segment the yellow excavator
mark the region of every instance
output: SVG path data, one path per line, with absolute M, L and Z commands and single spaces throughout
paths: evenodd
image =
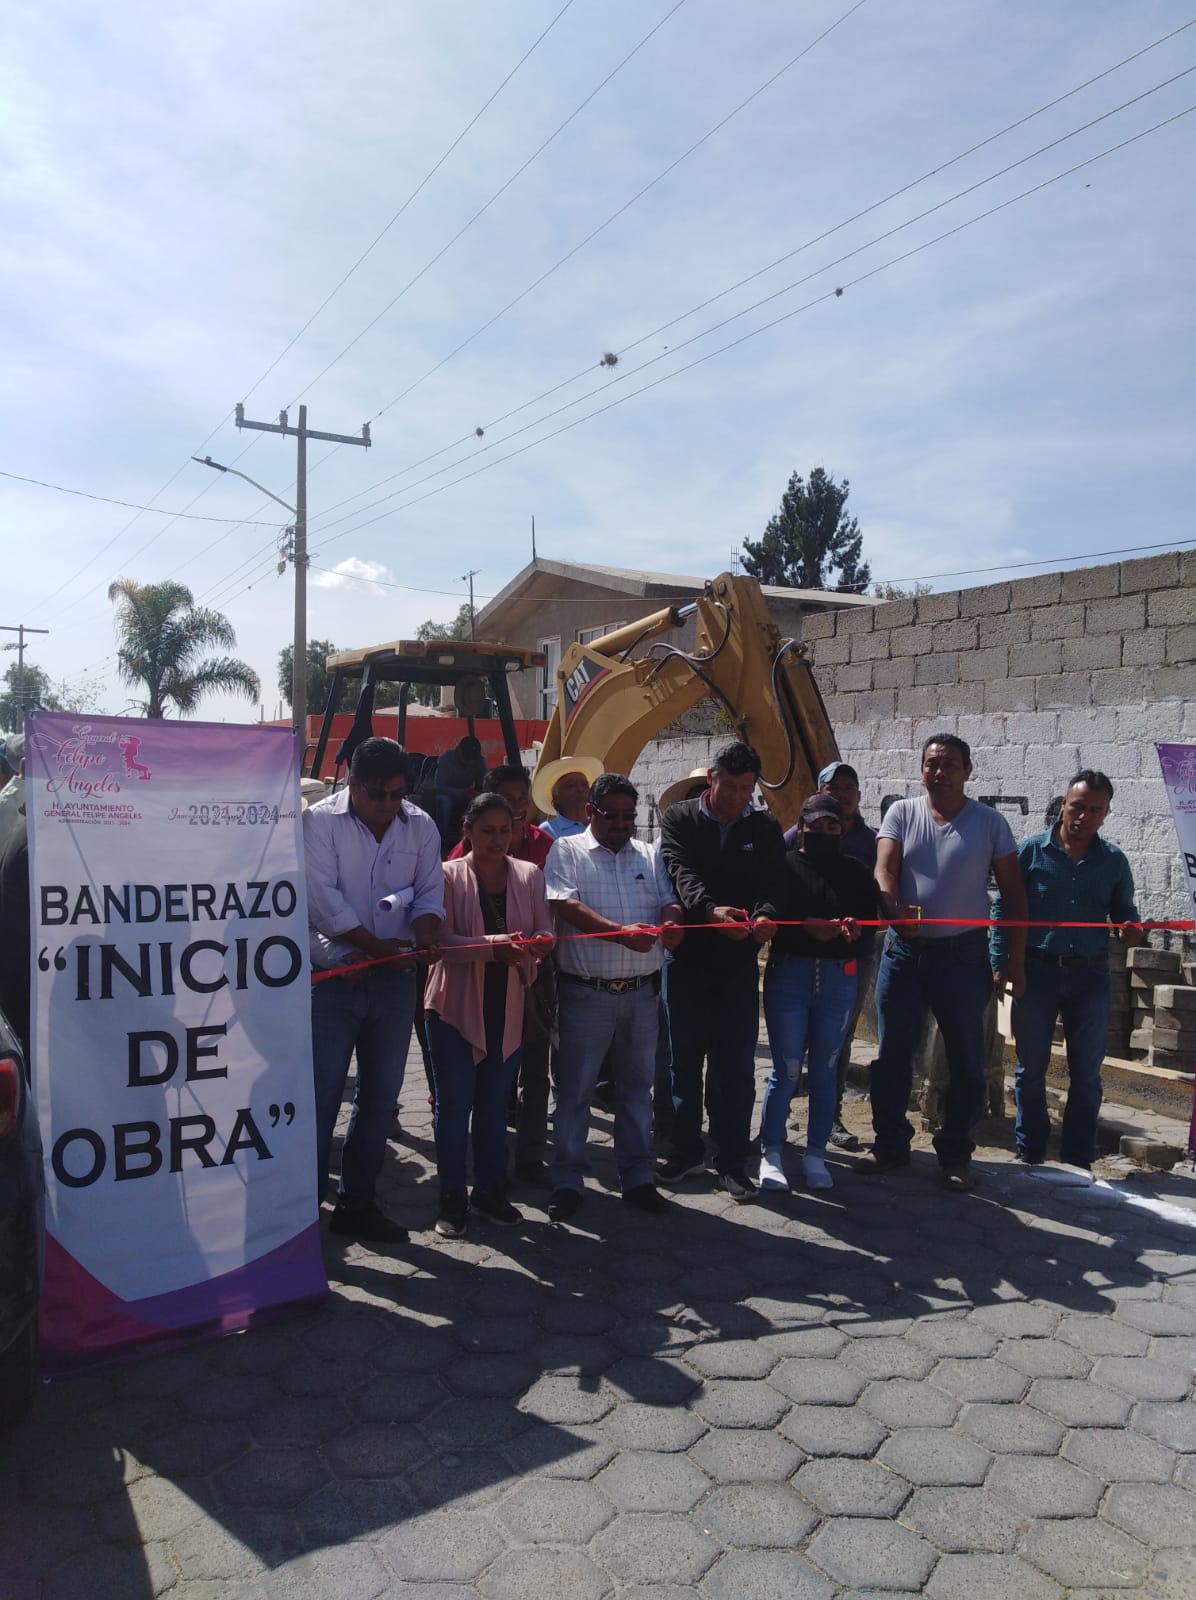
M 605 770 L 629 773 L 647 742 L 704 699 L 716 702 L 729 720 L 728 738 L 737 737 L 755 746 L 762 759 L 760 787 L 770 808 L 784 829 L 796 823 L 802 802 L 815 790 L 817 773 L 840 753 L 803 645 L 782 637 L 769 615 L 756 579 L 724 573 L 707 584 L 700 600 L 669 607 L 589 643 L 569 646 L 558 669 L 556 708 L 547 729 L 536 770 L 565 755 L 588 755 L 600 759 Z M 660 637 L 681 628 L 691 616 L 696 619 L 696 648 L 686 651 Z M 654 640 L 638 657 L 631 653 Z

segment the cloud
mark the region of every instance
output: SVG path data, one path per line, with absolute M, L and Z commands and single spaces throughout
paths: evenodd
M 368 582 L 370 593 L 382 594 L 382 584 L 394 584 L 393 576 L 385 564 L 350 556 L 339 561 L 334 567 L 324 570 L 313 567 L 311 582 L 314 587 L 329 589 L 345 588 L 356 582 Z

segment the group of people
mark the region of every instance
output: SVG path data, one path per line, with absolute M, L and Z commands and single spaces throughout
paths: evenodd
M 808 1189 L 832 1187 L 827 1148 L 859 1149 L 841 1116 L 852 1031 L 874 978 L 880 1048 L 871 1069 L 872 1147 L 855 1162 L 858 1173 L 881 1175 L 910 1164 L 912 1063 L 930 1012 L 945 1044 L 949 1081 L 934 1145 L 945 1190 L 972 1188 L 973 1131 L 985 1104 L 985 1014 L 995 989 L 1012 991 L 1019 1157 L 1042 1162 L 1050 1133 L 1044 1084 L 1055 1022 L 1062 1017 L 1071 1081 L 1059 1157 L 1081 1169 L 1092 1166 L 1110 1000 L 1109 935 L 1141 939 L 1127 858 L 1099 835 L 1114 792 L 1104 774 L 1085 769 L 1068 786 L 1057 825 L 1017 846 L 1001 813 L 967 796 L 971 751 L 954 733 L 932 736 L 921 751 L 922 795 L 893 803 L 875 833 L 861 818 L 858 774 L 844 761 L 827 765 L 789 833 L 753 802 L 761 761 L 751 745 L 731 742 L 662 816 L 659 845 L 637 838 L 638 792 L 629 779 L 585 758 L 562 758 L 537 774 L 536 804 L 549 816 L 543 828 L 529 822 L 529 778 L 510 765 L 487 773 L 465 810 L 461 841 L 442 865 L 437 825 L 407 799 L 405 753 L 392 739 L 370 738 L 355 751 L 346 788 L 310 807 L 304 820 L 314 979 L 312 994 L 320 1194 L 327 1188 L 333 1132 L 354 1051 L 358 1070 L 330 1228 L 367 1241 L 402 1242 L 406 1232 L 377 1206 L 376 1189 L 420 999 L 433 1093 L 441 1236 L 460 1237 L 471 1213 L 501 1225 L 522 1220 L 509 1196 L 507 1120 L 518 1103 L 515 1182 L 549 1189 L 548 1218 L 567 1222 L 584 1202 L 591 1105 L 602 1078 L 612 1094 L 614 1151 L 623 1201 L 653 1215 L 669 1208 L 665 1191 L 707 1171 L 736 1203 L 788 1186 L 785 1129 L 803 1065 L 810 1095 L 801 1170 Z M 758 1121 L 754 1079 L 764 950 L 763 1007 L 772 1064 Z M 550 1084 L 555 1087 L 550 1163 L 545 1161 Z

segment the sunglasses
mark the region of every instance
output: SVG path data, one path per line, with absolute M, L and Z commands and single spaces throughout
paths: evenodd
M 376 803 L 400 804 L 405 797 L 406 793 L 406 785 L 390 789 L 377 785 L 370 785 L 362 784 L 362 790 L 369 800 Z
M 594 806 L 593 811 L 604 819 L 614 822 L 634 822 L 637 816 L 637 810 L 633 809 L 625 811 L 612 811 Z

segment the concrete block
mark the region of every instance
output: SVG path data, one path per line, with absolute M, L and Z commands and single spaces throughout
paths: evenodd
M 1175 1013 L 1168 1010 L 1161 1011 L 1156 1007 L 1153 1020 L 1154 1025 L 1144 1044 L 1146 1048 L 1152 1047 L 1171 1052 L 1183 1052 L 1190 1063 L 1196 1064 L 1196 1018 L 1189 1013 Z M 1167 1026 L 1167 1020 L 1184 1017 L 1190 1025 L 1185 1027 Z
M 1166 661 L 1171 664 L 1196 662 L 1196 624 L 1178 627 L 1168 628 L 1166 632 Z
M 1182 976 L 1182 959 L 1178 952 L 1155 949 L 1148 946 L 1127 948 L 1126 965 L 1130 972 L 1142 975 L 1150 974 L 1153 981 L 1162 981 L 1171 977 L 1178 983 Z
M 899 715 L 912 717 L 929 716 L 937 710 L 937 690 L 931 685 L 921 685 L 916 687 L 906 688 L 898 688 L 897 701 L 897 710 Z
M 915 684 L 941 684 L 958 682 L 960 674 L 960 660 L 958 654 L 951 651 L 918 657 L 915 662 Z
M 1190 666 L 1165 666 L 1141 669 L 1144 674 L 1148 694 L 1157 700 L 1176 700 L 1187 701 L 1191 699 L 1193 674 Z
M 820 672 L 826 666 L 846 663 L 851 659 L 851 636 L 844 635 L 843 637 L 832 636 L 819 641 L 813 646 L 812 659 L 816 672 Z
M 1035 611 L 1030 614 L 1030 636 L 1032 640 L 1052 641 L 1070 637 L 1082 636 L 1084 629 L 1084 606 L 1080 601 Z
M 915 603 L 916 619 L 918 623 L 936 623 L 960 616 L 960 596 L 957 590 L 918 597 Z
M 863 723 L 856 724 L 852 718 L 845 718 L 839 722 L 832 714 L 832 723 L 841 752 L 845 755 L 850 751 L 869 748 L 869 730 L 867 725 Z
M 1157 1043 L 1152 1045 L 1148 1053 L 1147 1061 L 1149 1066 L 1180 1072 L 1190 1073 L 1196 1070 L 1196 1057 L 1188 1050 L 1171 1050 L 1163 1049 Z
M 1147 697 L 1147 669 L 1122 667 L 1114 669 L 1095 670 L 1090 673 L 1091 704 L 1117 706 L 1143 702 Z M 1188 693 L 1191 687 L 1189 674 Z
M 1103 771 L 1113 780 L 1138 778 L 1141 757 L 1138 745 L 1132 742 L 1105 744 L 1095 741 L 1080 746 L 1080 765 Z M 1068 713 L 1060 713 L 1061 738 L 1070 738 Z
M 1117 596 L 1120 592 L 1120 569 L 1118 563 L 1077 569 L 1062 572 L 1061 597 L 1063 601 L 1096 599 Z
M 800 639 L 805 642 L 828 639 L 835 636 L 837 629 L 836 619 L 843 613 L 836 611 L 804 612 L 801 618 Z
M 1172 738 L 1177 732 L 1174 707 L 1163 707 L 1147 702 L 1116 707 L 1116 738 L 1118 742 L 1132 742 L 1147 745 Z
M 1113 743 L 1119 738 L 1118 721 L 1119 712 L 1114 708 L 1091 708 L 1071 707 L 1059 712 L 1061 737 L 1083 746 L 1087 743 Z M 1086 762 L 1087 765 L 1098 766 L 1098 762 Z
M 1013 665 L 1017 676 L 1036 676 L 1058 674 L 1062 669 L 1062 644 L 1057 641 L 1041 641 L 1036 643 L 1032 643 L 1018 650 Z
M 1092 703 L 1092 693 L 1088 676 L 1083 674 L 1067 675 L 1060 673 L 1036 678 L 1036 696 L 1039 709 L 1051 709 L 1071 707 L 1086 707 Z
M 912 782 L 918 783 L 920 753 L 924 745 L 936 735 L 943 733 L 956 731 L 956 718 L 948 714 L 939 714 L 930 718 L 913 720 L 911 728 L 910 752 L 907 758 L 909 765 L 909 776 Z
M 877 689 L 886 688 L 901 688 L 913 686 L 914 677 L 914 664 L 912 656 L 888 660 L 877 660 L 873 665 L 873 687 Z
M 1122 664 L 1126 666 L 1151 666 L 1161 664 L 1165 658 L 1166 642 L 1166 634 L 1161 628 L 1153 631 L 1126 635 L 1122 641 Z
M 1196 588 L 1196 548 L 1177 552 L 1179 562 L 1180 582 L 1185 585 Z
M 963 650 L 977 648 L 979 641 L 979 619 L 954 619 L 933 625 L 932 631 L 932 646 L 935 651 Z
M 1140 631 L 1146 624 L 1146 596 L 1140 594 L 1111 599 L 1092 600 L 1086 605 L 1085 632 L 1087 636 L 1111 633 L 1122 634 Z
M 1064 640 L 1062 646 L 1062 664 L 1064 672 L 1082 672 L 1098 668 L 1112 668 L 1121 666 L 1121 637 L 1118 633 Z
M 874 608 L 861 606 L 842 609 L 836 612 L 837 622 L 836 634 L 853 634 L 871 632 L 873 628 Z
M 1156 984 L 1154 993 L 1156 1010 L 1164 1010 L 1187 1016 L 1196 1016 L 1196 989 L 1177 984 L 1164 984 Z
M 1081 756 L 1078 746 L 1065 744 L 1054 745 L 1035 745 L 1025 749 L 1024 770 L 1027 777 L 1047 779 L 1057 792 L 1062 792 L 1067 780 L 1079 767 Z
M 1005 719 L 1005 737 L 1008 741 L 1025 746 L 1036 745 L 1054 745 L 1059 737 L 1060 719 L 1058 714 L 1052 711 L 1008 715 Z
M 927 625 L 908 627 L 894 630 L 889 636 L 890 652 L 893 656 L 917 656 L 929 654 L 935 646 L 933 637 L 936 630 Z
M 961 653 L 959 657 L 959 678 L 961 682 L 975 681 L 988 682 L 1008 675 L 1008 648 L 998 647 Z
M 889 644 L 891 635 L 885 630 L 866 633 L 856 633 L 850 637 L 852 662 L 885 659 L 890 655 Z
M 939 710 L 953 715 L 978 714 L 984 710 L 984 683 L 978 681 L 939 686 L 936 692 Z
M 1180 552 L 1168 552 L 1123 562 L 1120 565 L 1120 588 L 1123 595 L 1144 591 L 1154 591 L 1175 586 L 1181 581 Z
M 1147 596 L 1146 614 L 1150 627 L 1188 625 L 1196 613 L 1196 588 L 1185 586 L 1171 590 L 1151 593 Z
M 973 753 L 974 778 L 971 785 L 976 792 L 992 793 L 995 786 L 998 791 L 1008 792 L 1013 785 L 1015 793 L 1022 786 L 1026 777 L 1025 758 L 1027 754 L 1020 746 L 1010 744 L 1000 748 L 987 748 Z
M 956 727 L 957 735 L 969 743 L 975 760 L 979 751 L 1005 747 L 1006 742 L 1004 718 L 990 715 L 968 713 L 959 715 Z
M 963 590 L 960 594 L 960 617 L 966 617 L 999 614 L 1009 610 L 1010 602 L 1010 587 L 1007 582 L 991 584 Z
M 1062 573 L 1050 573 L 1037 576 L 1014 580 L 1010 585 L 1010 604 L 1012 609 L 1053 606 L 1059 602 L 1062 592 Z
M 982 616 L 978 621 L 978 642 L 980 647 L 1006 646 L 1011 647 L 1026 644 L 1029 640 L 1029 614 L 1024 612 Z
M 985 686 L 984 709 L 989 712 L 1003 712 L 1032 711 L 1036 704 L 1036 679 L 1032 677 L 1012 677 L 1007 679 L 992 681 Z M 1010 663 L 1011 669 L 1020 670 L 1021 651 Z
M 852 663 L 834 669 L 836 674 L 836 692 L 840 695 L 870 690 L 872 685 L 871 672 L 870 662 Z
M 911 625 L 915 619 L 915 599 L 900 599 L 877 606 L 874 612 L 876 629 L 893 629 Z
M 890 689 L 861 694 L 856 701 L 856 722 L 863 722 L 875 719 L 886 721 L 891 721 L 895 714 L 895 691 Z

